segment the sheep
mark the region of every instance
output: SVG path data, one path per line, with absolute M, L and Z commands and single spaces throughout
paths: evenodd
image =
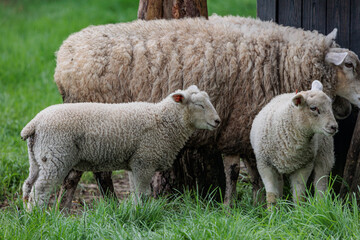
M 257 166 L 262 180 L 265 186 L 268 207 L 271 207 L 282 194 L 283 184 L 283 174 L 289 174 L 292 190 L 294 203 L 304 194 L 307 180 L 316 165 L 321 165 L 323 175 L 316 175 L 314 181 L 314 186 L 318 185 L 317 192 L 325 192 L 327 185 L 326 178 L 335 162 L 333 148 L 333 140 L 332 136 L 337 132 L 338 126 L 332 111 L 332 100 L 322 91 L 323 87 L 319 81 L 315 80 L 310 91 L 303 91 L 299 93 L 290 93 L 277 96 L 270 101 L 258 114 L 254 119 L 250 133 L 250 140 L 255 154 Z
M 196 129 L 203 129 L 214 130 L 220 123 L 219 116 L 210 101 L 206 92 L 201 91 L 194 85 L 183 91 L 179 90 L 171 94 L 159 103 L 138 102 L 114 104 L 92 103 L 76 103 L 53 105 L 43 110 L 32 120 L 27 124 L 21 132 L 22 139 L 27 139 L 30 165 L 30 173 L 23 186 L 23 202 L 28 202 L 27 206 L 30 211 L 35 203 L 41 206 L 45 203 L 51 190 L 64 179 L 71 169 L 86 171 L 110 171 L 122 169 L 131 171 L 135 191 L 138 196 L 150 194 L 150 181 L 156 171 L 170 168 L 178 152 Z
M 210 20 L 198 18 L 144 21 L 138 20 L 131 22 L 88 27 L 69 36 L 62 44 L 57 53 L 57 60 L 54 78 L 64 102 L 92 101 L 101 102 L 157 101 L 173 90 L 195 84 L 209 92 L 223 123 L 215 132 L 199 132 L 191 137 L 186 149 L 207 148 L 216 149 L 222 153 L 227 181 L 225 203 L 229 202 L 234 191 L 236 179 L 229 177 L 238 175 L 239 158 L 243 158 L 254 181 L 258 175 L 249 137 L 251 124 L 256 114 L 276 95 L 301 89 L 308 89 L 313 79 L 319 79 L 324 85 L 324 91 L 332 98 L 339 96 L 360 107 L 360 63 L 356 54 L 348 49 L 340 48 L 334 44 L 336 30 L 326 36 L 318 33 L 248 18 L 234 17 L 210 17 Z M 246 27 L 241 27 L 240 21 L 246 21 Z

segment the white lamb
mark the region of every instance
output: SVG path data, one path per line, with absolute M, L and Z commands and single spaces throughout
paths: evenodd
M 178 152 L 196 129 L 204 129 L 213 130 L 220 124 L 219 116 L 210 101 L 207 93 L 201 91 L 194 85 L 183 91 L 179 90 L 171 94 L 159 103 L 138 102 L 117 104 L 85 103 L 62 104 L 51 106 L 43 110 L 25 126 L 21 133 L 23 140 L 27 139 L 30 165 L 30 174 L 23 186 L 23 196 L 24 202 L 28 201 L 28 210 L 36 203 L 41 206 L 46 202 L 50 192 L 56 185 L 60 184 L 72 168 L 83 171 L 110 171 L 124 169 L 132 171 L 132 180 L 137 194 L 142 193 L 146 195 L 150 194 L 150 182 L 155 171 L 164 170 L 170 168 Z
M 283 174 L 289 174 L 294 202 L 304 193 L 307 181 L 313 169 L 316 168 L 314 180 L 318 192 L 322 192 L 326 190 L 327 184 L 327 177 L 334 163 L 333 140 L 332 136 L 337 132 L 338 126 L 332 111 L 332 101 L 322 90 L 323 86 L 319 81 L 315 80 L 312 84 L 312 89 L 308 91 L 304 91 L 296 94 L 292 93 L 279 95 L 270 101 L 259 113 L 254 120 L 252 126 L 250 134 L 251 144 L 254 150 L 258 170 L 265 186 L 266 194 L 266 199 L 269 207 L 276 202 L 276 198 L 282 197 L 283 185 Z

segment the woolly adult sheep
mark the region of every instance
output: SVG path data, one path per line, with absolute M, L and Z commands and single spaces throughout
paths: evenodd
M 283 174 L 289 174 L 294 200 L 295 201 L 304 194 L 307 181 L 313 169 L 315 173 L 314 184 L 319 192 L 325 192 L 327 185 L 327 178 L 334 163 L 333 140 L 332 136 L 337 132 L 338 126 L 332 111 L 332 101 L 322 90 L 322 85 L 319 81 L 315 80 L 310 91 L 303 91 L 299 93 L 292 93 L 279 95 L 270 101 L 259 113 L 255 118 L 253 122 L 250 134 L 251 144 L 254 150 L 257 166 L 266 191 L 266 199 L 269 207 L 276 202 L 276 199 L 282 196 L 283 188 Z
M 327 36 L 317 33 L 256 20 L 236 17 L 239 21 L 243 19 L 247 22 L 244 28 L 226 18 L 221 21 L 200 19 L 159 20 L 147 21 L 138 20 L 133 22 L 88 27 L 70 36 L 63 43 L 57 53 L 57 64 L 54 77 L 60 92 L 65 102 L 93 101 L 102 102 L 125 102 L 137 100 L 156 101 L 175 89 L 195 84 L 209 92 L 223 122 L 216 132 L 200 132 L 193 136 L 189 144 L 193 148 L 199 147 L 212 149 L 216 148 L 224 154 L 225 169 L 236 169 L 239 164 L 239 157 L 243 157 L 249 168 L 256 169 L 249 137 L 252 121 L 261 108 L 273 97 L 282 93 L 309 88 L 313 79 L 319 79 L 324 85 L 324 91 L 333 99 L 337 94 L 360 106 L 360 63 L 358 58 L 352 51 L 336 47 L 333 42 L 336 32 L 331 33 Z M 235 185 L 233 180 L 228 182 L 225 200 L 229 200 Z M 226 170 L 227 176 L 237 176 L 236 171 L 232 175 L 230 170 Z M 263 24 L 270 27 L 262 27 Z
M 220 123 L 219 116 L 210 101 L 206 92 L 200 92 L 196 86 L 190 86 L 187 90 L 174 92 L 158 104 L 142 102 L 114 104 L 90 103 L 79 103 L 55 105 L 47 108 L 42 111 L 24 127 L 21 133 L 21 137 L 28 140 L 28 146 L 30 166 L 30 173 L 23 186 L 23 201 L 29 201 L 28 207 L 30 210 L 35 203 L 41 205 L 45 203 L 50 192 L 57 184 L 61 183 L 72 168 L 83 171 L 109 171 L 123 169 L 131 171 L 136 193 L 143 193 L 147 195 L 150 193 L 150 181 L 156 171 L 170 168 L 176 155 L 196 129 L 215 129 Z

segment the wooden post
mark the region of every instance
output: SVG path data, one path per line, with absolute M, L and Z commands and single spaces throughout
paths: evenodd
M 165 18 L 166 19 L 170 19 L 174 18 L 177 19 L 187 17 L 198 17 L 202 16 L 208 19 L 207 4 L 207 0 L 140 0 L 139 5 L 138 14 L 138 18 L 146 20 L 159 19 Z

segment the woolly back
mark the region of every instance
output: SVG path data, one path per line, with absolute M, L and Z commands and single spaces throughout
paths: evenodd
M 237 153 L 241 148 L 248 148 L 250 127 L 253 119 L 263 106 L 274 96 L 282 93 L 309 88 L 313 79 L 320 79 L 329 95 L 333 97 L 332 86 L 334 79 L 334 70 L 324 63 L 324 55 L 329 47 L 325 43 L 325 36 L 320 34 L 299 29 L 284 27 L 271 23 L 264 23 L 273 27 L 262 27 L 259 20 L 246 19 L 248 27 L 241 27 L 225 18 L 222 22 L 201 19 L 162 20 L 146 21 L 139 20 L 129 23 L 113 24 L 87 28 L 70 36 L 62 45 L 57 55 L 57 65 L 55 73 L 55 80 L 66 102 L 90 101 L 109 102 L 147 101 L 157 102 L 176 89 L 182 89 L 194 84 L 208 93 L 222 121 L 221 125 L 215 132 L 199 131 L 189 144 L 203 145 L 216 142 L 221 150 Z

